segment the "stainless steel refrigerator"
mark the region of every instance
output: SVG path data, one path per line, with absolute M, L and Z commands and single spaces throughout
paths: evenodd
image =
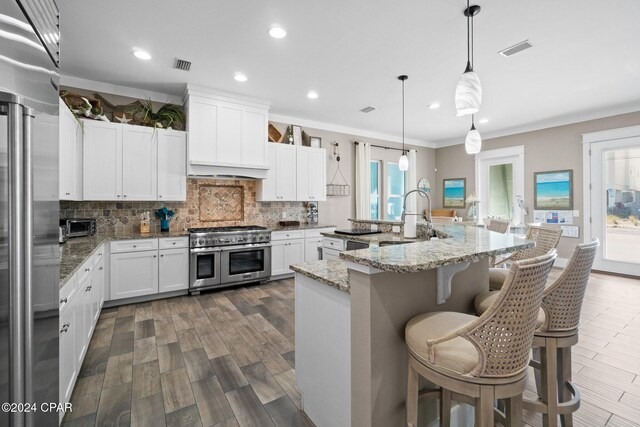
M 58 426 L 58 413 L 43 411 L 42 403 L 58 402 L 59 336 L 58 317 L 59 273 L 58 220 L 59 212 L 58 189 L 58 68 L 59 48 L 58 10 L 55 0 L 0 0 L 0 403 L 34 403 L 29 412 L 0 412 L 0 426 Z

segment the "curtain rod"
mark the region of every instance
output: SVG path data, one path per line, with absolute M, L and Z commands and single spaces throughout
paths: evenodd
M 387 150 L 390 150 L 403 151 L 401 148 L 389 147 L 382 146 L 373 144 L 369 144 L 371 147 L 380 148 Z M 360 144 L 358 141 L 354 141 L 355 145 L 359 145 Z M 404 151 L 410 151 L 409 149 L 405 149 Z

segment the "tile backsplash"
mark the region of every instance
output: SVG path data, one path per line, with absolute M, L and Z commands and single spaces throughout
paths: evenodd
M 263 225 L 274 224 L 282 219 L 282 213 L 286 213 L 287 220 L 296 220 L 306 223 L 306 207 L 304 202 L 256 202 L 256 180 L 229 180 L 188 178 L 187 183 L 187 200 L 183 202 L 163 202 L 159 201 L 139 202 L 97 201 L 60 201 L 60 218 L 97 218 L 97 233 L 124 233 L 139 231 L 139 214 L 149 211 L 151 216 L 151 230 L 156 232 L 160 230 L 160 220 L 153 214 L 158 208 L 166 207 L 175 211 L 175 215 L 171 220 L 171 231 L 177 231 L 192 227 L 205 227 L 258 224 Z M 236 203 L 229 203 L 226 197 L 242 197 L 243 201 L 241 207 Z M 214 187 L 219 190 L 215 200 L 211 200 L 212 194 L 207 187 Z M 199 212 L 201 207 L 207 209 L 206 213 Z M 238 218 L 234 220 L 224 220 L 230 218 Z

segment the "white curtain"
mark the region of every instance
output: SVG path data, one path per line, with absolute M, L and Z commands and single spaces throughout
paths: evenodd
M 366 143 L 360 143 L 356 145 L 356 163 L 355 167 L 356 175 L 355 189 L 356 203 L 356 219 L 371 219 L 370 204 L 370 179 L 371 145 Z
M 408 154 L 409 165 L 407 173 L 406 192 L 417 189 L 418 178 L 417 177 L 417 150 L 409 150 L 407 156 Z M 412 193 L 407 199 L 407 204 L 406 208 L 407 212 L 417 213 L 417 193 Z

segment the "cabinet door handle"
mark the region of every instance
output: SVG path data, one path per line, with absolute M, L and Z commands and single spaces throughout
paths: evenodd
M 83 271 L 88 272 L 90 271 L 90 268 L 84 268 L 86 269 Z
M 171 243 L 174 245 L 175 245 L 178 243 L 176 242 Z
M 126 195 L 122 196 L 126 198 L 128 196 Z
M 85 292 L 89 292 L 91 290 L 91 286 L 87 286 L 85 290 Z
M 164 257 L 164 255 L 162 254 L 159 256 Z
M 99 269 L 99 270 L 103 270 L 103 269 L 102 265 Z
M 153 258 L 156 258 L 157 256 L 158 255 L 153 255 Z
M 136 248 L 138 246 L 134 244 L 133 247 L 134 248 Z
M 162 195 L 157 196 L 160 198 L 162 198 Z
M 68 323 L 65 323 L 60 331 L 60 333 L 66 333 L 68 330 L 70 326 L 70 325 L 69 321 Z
M 117 196 L 118 198 L 121 197 L 119 194 Z
M 65 303 L 67 303 L 68 299 L 66 296 L 65 298 L 61 299 L 60 300 L 60 304 Z

